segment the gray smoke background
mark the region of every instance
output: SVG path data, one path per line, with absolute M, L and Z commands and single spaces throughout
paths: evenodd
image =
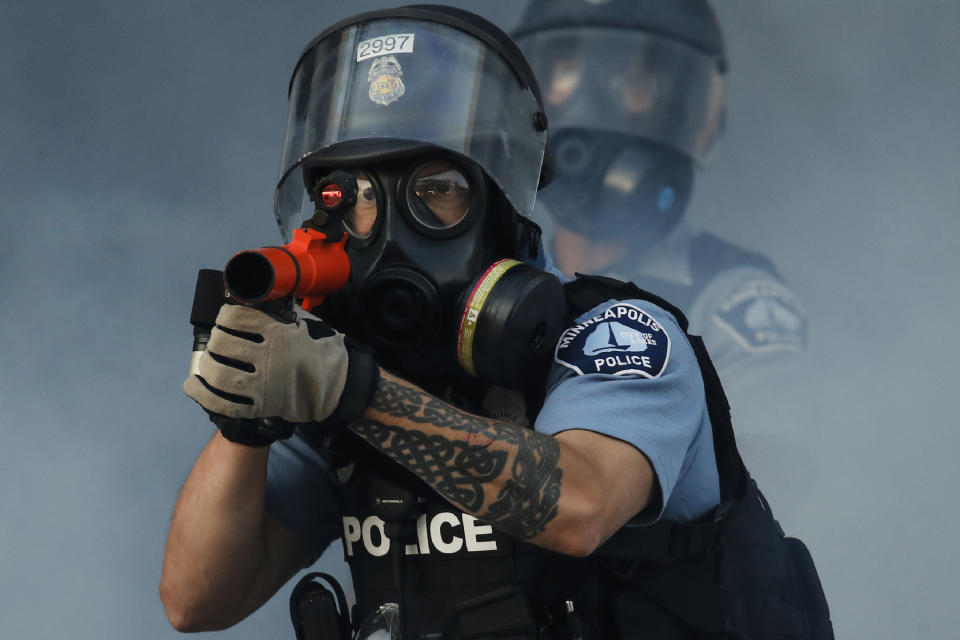
M 238 249 L 278 242 L 271 210 L 287 109 L 286 86 L 294 61 L 316 32 L 343 17 L 387 2 L 85 2 L 9 0 L 0 4 L 0 305 L 0 638 L 174 638 L 156 594 L 166 531 L 177 492 L 213 427 L 181 390 L 192 340 L 188 318 L 197 268 L 218 268 Z M 770 255 L 809 309 L 811 383 L 753 399 L 774 413 L 783 406 L 801 407 L 809 431 L 794 434 L 815 464 L 813 476 L 793 494 L 789 478 L 770 478 L 773 506 L 788 532 L 805 539 L 816 558 L 839 638 L 955 638 L 960 594 L 955 462 L 960 436 L 955 406 L 960 349 L 953 325 L 960 314 L 958 235 L 960 132 L 960 4 L 953 0 L 730 0 L 716 4 L 729 46 L 728 126 L 711 167 L 700 175 L 689 213 L 695 224 Z M 242 639 L 292 637 L 286 609 L 290 586 L 239 627 L 209 636 Z M 522 2 L 458 2 L 509 29 L 518 23 Z M 333 549 L 320 567 L 342 573 L 342 559 Z

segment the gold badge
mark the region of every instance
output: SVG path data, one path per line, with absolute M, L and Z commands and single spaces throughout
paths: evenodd
M 373 62 L 367 77 L 370 82 L 369 97 L 373 102 L 383 105 L 388 105 L 396 101 L 404 95 L 405 87 L 401 79 L 402 73 L 401 66 L 394 55 L 377 58 Z

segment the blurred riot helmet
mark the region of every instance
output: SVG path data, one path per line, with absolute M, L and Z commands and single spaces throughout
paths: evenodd
M 556 222 L 567 229 L 601 241 L 629 236 L 632 247 L 644 249 L 664 238 L 683 214 L 693 185 L 693 165 L 704 163 L 723 124 L 723 75 L 726 69 L 722 37 L 718 22 L 706 0 L 533 0 L 515 34 L 543 87 L 545 109 L 551 125 L 551 147 L 556 160 L 556 184 L 541 195 Z
M 525 57 L 504 32 L 477 15 L 448 7 L 418 5 L 361 14 L 336 24 L 316 37 L 299 59 L 290 82 L 290 104 L 281 174 L 275 201 L 276 218 L 285 240 L 303 223 L 346 231 L 351 273 L 347 287 L 325 299 L 319 311 L 330 323 L 375 348 L 379 361 L 404 373 L 446 375 L 456 366 L 468 299 L 494 263 L 534 250 L 539 241 L 537 226 L 527 222 L 540 184 L 547 126 L 538 85 Z M 548 275 L 510 267 L 511 279 L 522 273 L 534 286 Z M 522 299 L 531 292 L 515 288 Z M 509 307 L 524 306 L 518 298 Z

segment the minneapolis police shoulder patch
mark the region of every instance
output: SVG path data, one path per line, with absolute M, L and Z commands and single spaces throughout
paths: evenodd
M 750 280 L 739 284 L 717 307 L 713 318 L 714 322 L 727 331 L 729 336 L 744 349 L 751 352 L 764 352 L 781 350 L 803 351 L 806 346 L 807 321 L 805 312 L 798 298 L 785 285 L 773 280 Z
M 607 308 L 604 312 L 567 329 L 560 337 L 555 352 L 555 361 L 581 375 L 597 373 L 616 375 L 637 375 L 649 378 L 659 377 L 665 369 L 670 356 L 670 339 L 664 327 L 646 312 L 631 303 L 619 302 Z

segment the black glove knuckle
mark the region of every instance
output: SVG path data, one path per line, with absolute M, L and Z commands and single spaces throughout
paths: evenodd
M 253 405 L 254 401 L 252 398 L 227 392 L 220 389 L 207 382 L 202 376 L 198 375 L 196 377 L 203 386 L 211 393 L 219 398 L 235 404 L 244 405 Z
M 258 343 L 264 343 L 264 338 L 262 334 L 235 329 L 217 324 L 215 328 L 231 336 L 251 342 Z
M 309 335 L 312 339 L 317 340 L 334 336 L 336 333 L 331 327 L 322 321 L 318 320 L 305 319 L 304 321 Z

